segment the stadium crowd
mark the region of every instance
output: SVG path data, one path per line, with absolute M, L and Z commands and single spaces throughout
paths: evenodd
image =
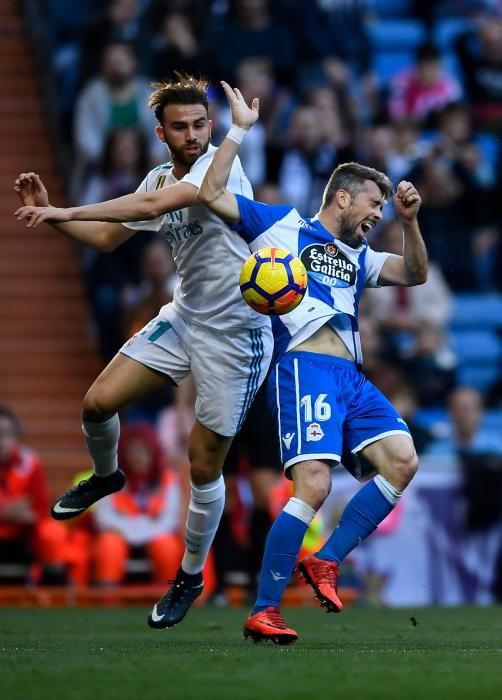
M 431 261 L 428 283 L 420 287 L 368 290 L 362 301 L 360 322 L 366 374 L 390 399 L 409 423 L 420 456 L 449 453 L 463 462 L 470 495 L 466 527 L 486 527 L 498 518 L 502 485 L 494 473 L 502 473 L 502 446 L 500 438 L 501 381 L 496 382 L 502 360 L 501 319 L 482 319 L 488 303 L 500 304 L 502 282 L 502 149 L 502 5 L 496 0 L 415 0 L 131 0 L 44 0 L 45 32 L 51 51 L 49 60 L 57 95 L 55 107 L 61 142 L 71 164 L 68 198 L 76 204 L 101 201 L 134 191 L 150 167 L 167 159 L 164 147 L 155 137 L 155 121 L 147 106 L 152 80 L 173 79 L 180 70 L 210 78 L 214 144 L 218 144 L 230 126 L 230 116 L 218 84 L 223 79 L 238 87 L 246 99 L 260 97 L 260 119 L 239 153 L 258 200 L 270 203 L 290 202 L 303 214 L 314 212 L 327 179 L 336 165 L 352 159 L 386 172 L 395 184 L 404 177 L 415 183 L 421 196 L 420 224 Z M 169 551 L 181 546 L 172 508 L 177 473 L 160 466 L 163 460 L 175 467 L 181 460 L 193 417 L 193 393 L 189 383 L 180 390 L 161 392 L 128 409 L 123 449 L 129 449 L 123 469 L 138 470 L 128 493 L 96 509 L 79 544 L 94 557 L 93 580 L 108 585 L 122 580 L 128 548 L 147 545 L 155 577 L 172 576 L 159 554 L 158 533 L 147 533 L 133 523 L 134 516 L 153 508 L 169 510 Z M 103 358 L 108 361 L 126 339 L 171 299 L 177 275 L 168 249 L 153 232 L 132 238 L 111 255 L 88 249 L 82 252 L 82 271 Z M 234 480 L 234 498 L 229 499 L 233 519 L 224 529 L 244 551 L 252 498 L 245 482 L 249 460 L 244 448 Z M 389 203 L 384 222 L 372 232 L 371 244 L 377 250 L 398 251 L 403 237 Z M 488 524 L 479 513 L 478 493 L 490 482 L 497 493 Z M 236 555 L 224 556 L 229 540 L 214 543 L 220 580 Z M 145 451 L 165 454 L 142 468 L 141 440 Z M 286 497 L 279 487 L 268 505 L 272 514 Z M 76 583 L 89 578 L 79 567 L 69 561 Z M 272 450 L 261 466 L 280 470 Z M 473 471 L 474 454 L 483 455 L 485 467 Z M 15 420 L 4 412 L 2 421 L 16 433 Z M 476 354 L 481 337 L 491 347 L 483 355 Z M 498 420 L 484 421 L 484 403 Z M 2 504 L 0 511 L 0 531 L 7 512 Z M 0 451 L 0 476 L 6 468 Z M 465 323 L 463 301 L 471 316 Z M 140 470 L 152 471 L 147 480 Z

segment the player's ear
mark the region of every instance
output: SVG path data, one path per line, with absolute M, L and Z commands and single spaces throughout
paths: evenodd
M 209 140 L 211 140 L 212 130 L 213 123 L 212 120 L 209 119 L 208 122 L 209 136 Z
M 166 141 L 164 131 L 162 126 L 158 125 L 155 129 L 156 133 L 157 136 L 162 143 L 166 143 Z
M 339 208 L 344 209 L 348 207 L 350 203 L 350 195 L 346 190 L 342 189 L 338 189 L 335 194 L 336 201 Z

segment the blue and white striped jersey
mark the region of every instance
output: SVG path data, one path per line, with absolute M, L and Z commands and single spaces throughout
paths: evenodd
M 311 336 L 324 324 L 329 324 L 340 337 L 358 365 L 362 366 L 362 356 L 358 325 L 358 306 L 361 293 L 364 286 L 377 287 L 380 271 L 389 254 L 373 251 L 366 242 L 354 249 L 335 238 L 325 229 L 317 218 L 302 218 L 296 209 L 288 205 L 269 205 L 257 202 L 240 195 L 235 195 L 239 206 L 241 221 L 233 227 L 249 245 L 252 251 L 271 246 L 281 247 L 292 252 L 301 259 L 308 273 L 308 287 L 304 298 L 297 308 L 285 315 L 271 318 L 275 341 L 274 361 L 278 360 L 286 350 L 291 350 Z

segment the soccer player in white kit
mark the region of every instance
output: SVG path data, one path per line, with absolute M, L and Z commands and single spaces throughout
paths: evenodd
M 104 251 L 113 250 L 140 229 L 158 230 L 171 246 L 180 281 L 175 290 L 173 302 L 163 307 L 157 316 L 128 341 L 91 386 L 83 401 L 82 428 L 94 466 L 94 475 L 59 497 L 51 509 L 55 519 L 67 519 L 77 516 L 102 497 L 122 488 L 126 480 L 117 463 L 117 446 L 120 430 L 118 410 L 144 395 L 169 383 L 178 384 L 191 372 L 196 388 L 196 421 L 189 440 L 191 495 L 186 526 L 185 553 L 176 578 L 168 591 L 154 607 L 148 619 L 149 625 L 160 629 L 179 623 L 203 588 L 202 570 L 221 517 L 226 493 L 221 469 L 233 437 L 237 432 L 269 367 L 273 342 L 269 319 L 252 311 L 241 298 L 238 282 L 240 271 L 249 254 L 248 245 L 217 216 L 197 201 L 197 191 L 216 149 L 211 145 L 206 82 L 182 75 L 177 82 L 157 84 L 149 103 L 158 120 L 157 135 L 170 151 L 171 161 L 150 171 L 135 193 L 94 205 L 64 209 L 25 206 L 17 211 L 18 218 L 33 226 L 45 220 L 70 238 Z M 20 174 L 15 187 L 24 203 L 48 205 L 47 192 L 37 174 Z M 231 192 L 252 197 L 252 189 L 237 158 L 232 168 L 229 185 Z

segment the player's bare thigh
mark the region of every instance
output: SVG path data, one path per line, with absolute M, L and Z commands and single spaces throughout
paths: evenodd
M 403 490 L 410 482 L 418 469 L 418 459 L 412 439 L 406 435 L 393 435 L 381 439 L 366 446 L 360 453 L 376 468 L 377 472 L 399 490 Z
M 168 376 L 151 369 L 140 363 L 122 354 L 118 353 L 105 368 L 90 387 L 84 399 L 82 416 L 85 420 L 94 421 L 100 421 L 105 420 L 122 408 L 151 392 L 174 383 Z

